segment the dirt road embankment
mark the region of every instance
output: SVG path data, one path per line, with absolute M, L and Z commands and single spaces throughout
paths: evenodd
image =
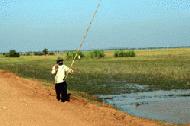
M 41 82 L 27 79 L 20 78 L 14 74 L 3 71 L 0 71 L 0 126 L 157 126 L 162 125 L 158 123 L 153 121 L 136 118 L 115 110 L 114 108 L 103 106 L 98 106 L 94 104 L 89 103 L 83 100 L 75 98 L 71 98 L 70 102 L 61 103 L 56 101 L 55 98 L 53 89 L 49 89 L 41 84 Z

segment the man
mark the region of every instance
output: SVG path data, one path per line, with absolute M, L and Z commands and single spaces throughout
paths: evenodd
M 74 71 L 68 67 L 67 66 L 63 64 L 63 58 L 59 57 L 58 57 L 56 62 L 57 62 L 52 68 L 52 69 L 51 73 L 55 75 L 55 87 L 56 97 L 59 102 L 61 100 L 62 102 L 70 100 L 69 99 L 67 93 L 67 84 L 65 78 L 67 73 L 71 73 Z

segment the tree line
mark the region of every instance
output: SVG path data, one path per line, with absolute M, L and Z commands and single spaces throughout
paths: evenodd
M 68 59 L 73 59 L 75 57 L 76 53 L 78 53 L 77 55 L 77 59 L 84 58 L 84 57 L 93 58 L 102 58 L 106 56 L 104 50 L 93 50 L 91 51 L 85 52 L 85 53 L 82 51 L 77 52 L 75 51 L 65 51 L 66 57 Z M 4 56 L 9 57 L 20 57 L 20 55 L 29 56 L 33 56 L 31 55 L 38 56 L 55 55 L 56 52 L 50 51 L 46 48 L 41 51 L 35 52 L 30 52 L 20 53 L 15 50 L 11 50 L 7 53 L 3 53 Z M 115 50 L 113 56 L 116 57 L 135 57 L 136 55 L 134 50 Z

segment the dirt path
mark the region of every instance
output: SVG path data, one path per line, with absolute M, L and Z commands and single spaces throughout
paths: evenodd
M 63 103 L 55 101 L 54 91 L 43 86 L 40 82 L 21 78 L 13 74 L 4 71 L 0 71 L 0 126 L 157 126 L 161 124 L 148 120 L 145 120 L 130 116 L 126 114 L 117 111 L 109 107 L 103 107 L 88 103 L 80 99 L 72 98 L 70 102 Z

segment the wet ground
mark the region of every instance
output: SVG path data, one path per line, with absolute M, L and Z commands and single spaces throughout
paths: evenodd
M 173 90 L 169 91 L 162 91 L 142 92 L 125 94 L 115 95 L 99 95 L 97 96 L 105 102 L 112 105 L 121 110 L 133 115 L 145 118 L 164 121 L 177 124 L 185 124 L 190 123 L 190 90 Z

